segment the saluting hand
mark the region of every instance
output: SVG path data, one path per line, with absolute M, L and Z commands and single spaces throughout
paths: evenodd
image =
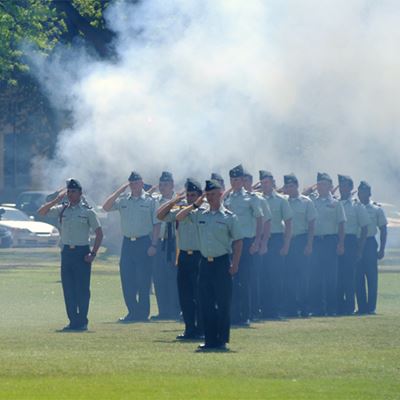
M 206 194 L 204 193 L 195 201 L 194 205 L 195 204 L 200 207 L 203 203 L 206 196 Z

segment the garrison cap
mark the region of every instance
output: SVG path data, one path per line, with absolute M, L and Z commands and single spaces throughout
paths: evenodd
M 240 163 L 239 165 L 233 168 L 229 171 L 229 174 L 230 178 L 243 177 L 244 173 L 243 167 Z
M 285 175 L 284 176 L 284 184 L 298 184 L 298 180 L 294 173 L 289 174 Z
M 74 179 L 75 178 L 71 178 L 66 181 L 66 185 L 67 189 L 75 189 L 82 190 L 82 187 L 78 180 Z
M 253 177 L 253 176 L 247 169 L 243 168 L 243 177 L 248 177 L 252 179 Z
M 214 172 L 212 173 L 211 174 L 211 178 L 209 179 L 213 180 L 216 180 L 220 182 L 224 183 L 224 180 L 220 174 Z
M 269 171 L 264 170 L 260 170 L 259 173 L 259 179 L 262 180 L 266 178 L 270 178 L 273 179 L 273 174 Z
M 358 187 L 358 191 L 363 190 L 371 192 L 371 186 L 365 181 L 361 181 Z
M 187 178 L 185 185 L 186 191 L 189 192 L 196 192 L 200 194 L 202 194 L 201 184 L 196 180 L 193 178 Z
M 223 188 L 221 184 L 218 180 L 212 179 L 210 180 L 206 180 L 205 191 L 210 191 L 216 189 L 221 189 Z
M 160 182 L 173 182 L 173 176 L 171 172 L 167 171 L 163 171 L 159 179 Z
M 147 192 L 148 191 L 152 188 L 152 185 L 147 183 L 144 183 L 143 186 L 143 190 Z
M 339 184 L 344 184 L 348 183 L 352 186 L 354 185 L 353 181 L 351 177 L 346 175 L 342 175 L 338 174 L 338 180 Z
M 328 173 L 322 172 L 323 173 L 318 172 L 317 177 L 317 182 L 326 181 L 330 182 L 331 183 L 332 183 L 332 179 Z
M 132 171 L 128 179 L 129 182 L 138 181 L 138 180 L 142 180 L 142 176 L 136 171 Z

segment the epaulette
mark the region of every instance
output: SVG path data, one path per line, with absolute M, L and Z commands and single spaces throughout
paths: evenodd
M 234 213 L 227 209 L 225 209 L 225 213 L 228 215 L 234 215 Z
M 373 202 L 373 205 L 380 207 L 382 207 L 382 205 L 376 202 Z

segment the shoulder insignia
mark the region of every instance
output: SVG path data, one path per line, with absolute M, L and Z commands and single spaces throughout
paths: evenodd
M 234 213 L 227 209 L 225 209 L 225 214 L 230 215 L 234 215 Z
M 378 207 L 382 207 L 382 205 L 376 202 L 373 202 L 373 206 L 374 205 Z

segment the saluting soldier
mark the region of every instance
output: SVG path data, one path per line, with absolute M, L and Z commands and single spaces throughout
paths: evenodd
M 376 310 L 378 286 L 378 261 L 384 258 L 387 235 L 387 220 L 384 211 L 379 204 L 371 201 L 371 187 L 366 181 L 361 181 L 358 190 L 358 196 L 360 201 L 365 207 L 369 216 L 369 221 L 367 231 L 367 239 L 360 260 L 357 265 L 356 276 L 356 293 L 358 308 L 358 314 L 375 314 Z M 380 234 L 379 247 L 375 237 L 379 230 Z M 366 289 L 367 284 L 368 292 Z
M 156 253 L 160 227 L 160 222 L 156 216 L 158 202 L 143 190 L 143 179 L 139 172 L 133 171 L 130 175 L 127 183 L 123 185 L 106 199 L 102 208 L 107 212 L 118 211 L 120 215 L 123 238 L 120 260 L 120 273 L 123 295 L 128 312 L 126 316 L 119 319 L 120 323 L 129 323 L 148 320 L 150 311 L 150 294 L 152 263 L 152 258 Z M 130 195 L 122 195 L 129 186 Z
M 178 266 L 177 279 L 179 300 L 185 325 L 185 329 L 183 334 L 177 336 L 177 340 L 191 340 L 200 338 L 203 333 L 203 326 L 200 311 L 198 283 L 199 270 L 201 254 L 197 226 L 190 218 L 186 218 L 178 224 L 177 232 L 179 253 L 178 258 Z M 175 223 L 177 214 L 182 208 L 193 204 L 202 194 L 201 184 L 196 180 L 192 178 L 188 178 L 185 184 L 186 194 L 186 201 L 183 201 L 185 194 L 179 195 L 162 205 L 158 211 L 157 216 L 161 221 Z
M 251 173 L 244 168 L 243 181 L 243 186 L 245 190 L 253 196 L 255 196 L 261 208 L 263 215 L 262 231 L 259 252 L 253 255 L 253 264 L 250 276 L 250 319 L 257 321 L 260 317 L 261 304 L 260 295 L 260 271 L 264 254 L 268 251 L 268 241 L 270 237 L 271 225 L 271 213 L 267 201 L 260 192 L 254 191 L 253 186 L 253 177 Z
M 302 317 L 307 317 L 309 314 L 308 294 L 310 271 L 310 257 L 312 253 L 315 227 L 316 211 L 313 203 L 310 198 L 299 193 L 299 184 L 296 175 L 292 174 L 284 175 L 284 191 L 289 196 L 288 199 L 293 214 L 292 223 L 292 237 L 289 252 L 286 258 L 286 272 L 287 276 L 286 283 L 286 315 L 290 317 L 297 317 L 299 312 Z
M 263 213 L 259 202 L 256 196 L 245 191 L 243 187 L 243 180 L 244 170 L 241 164 L 229 170 L 231 187 L 231 191 L 224 200 L 224 206 L 231 211 L 237 216 L 243 236 L 243 248 L 238 272 L 233 278 L 232 312 L 231 319 L 232 324 L 246 326 L 250 325 L 250 278 L 253 268 L 253 255 L 259 251 L 261 243 L 263 223 Z
M 65 197 L 65 190 L 61 191 L 55 199 L 43 205 L 37 212 L 42 216 L 49 215 L 58 218 L 60 222 L 61 238 L 61 278 L 67 314 L 70 322 L 62 331 L 86 331 L 88 324 L 88 315 L 90 295 L 90 287 L 91 267 L 102 241 L 103 235 L 99 220 L 95 212 L 87 204 L 82 202 L 82 186 L 76 179 L 70 178 L 66 184 L 68 203 L 64 204 L 57 204 Z M 89 246 L 91 230 L 95 232 L 95 241 L 91 251 Z
M 328 173 L 318 173 L 317 178 L 317 188 L 318 196 L 313 200 L 317 213 L 314 242 L 314 255 L 312 264 L 311 289 L 312 314 L 318 316 L 323 316 L 327 314 L 331 316 L 336 315 L 337 309 L 337 285 L 338 255 L 343 255 L 344 251 L 344 226 L 346 219 L 342 204 L 332 196 L 332 180 Z
M 175 222 L 162 222 L 160 232 L 160 239 L 158 247 L 158 251 L 153 268 L 153 280 L 156 298 L 159 312 L 157 316 L 153 316 L 152 319 L 178 320 L 180 314 L 177 285 L 176 251 L 176 231 Z M 159 179 L 159 192 L 158 201 L 160 206 L 171 200 L 175 196 L 174 189 L 174 182 L 172 173 L 168 171 L 163 171 Z
M 272 216 L 271 223 L 271 234 L 268 243 L 268 251 L 264 256 L 261 272 L 262 298 L 262 317 L 268 319 L 279 319 L 282 305 L 284 257 L 287 256 L 289 250 L 292 230 L 292 218 L 293 214 L 288 201 L 286 197 L 276 192 L 275 187 L 275 181 L 271 172 L 262 170 L 259 173 L 262 192 L 262 196 L 266 199 Z
M 346 217 L 345 228 L 344 254 L 339 256 L 338 267 L 338 282 L 337 286 L 338 294 L 337 315 L 352 315 L 355 310 L 355 277 L 357 261 L 361 258 L 367 235 L 367 228 L 369 221 L 369 217 L 365 207 L 362 203 L 352 198 L 352 192 L 354 185 L 352 178 L 344 175 L 338 175 L 340 197 L 340 201 L 343 206 Z
M 196 202 L 179 212 L 176 217 L 179 222 L 189 218 L 198 228 L 201 257 L 199 282 L 201 306 L 203 315 L 205 343 L 199 346 L 199 351 L 216 350 L 226 350 L 226 345 L 229 341 L 230 331 L 230 316 L 232 289 L 232 276 L 237 273 L 242 249 L 242 235 L 237 217 L 222 205 L 223 187 L 217 180 L 206 180 L 205 192 L 209 207 L 203 210 L 199 210 L 205 196 L 200 197 Z M 191 211 L 198 209 L 195 213 Z

